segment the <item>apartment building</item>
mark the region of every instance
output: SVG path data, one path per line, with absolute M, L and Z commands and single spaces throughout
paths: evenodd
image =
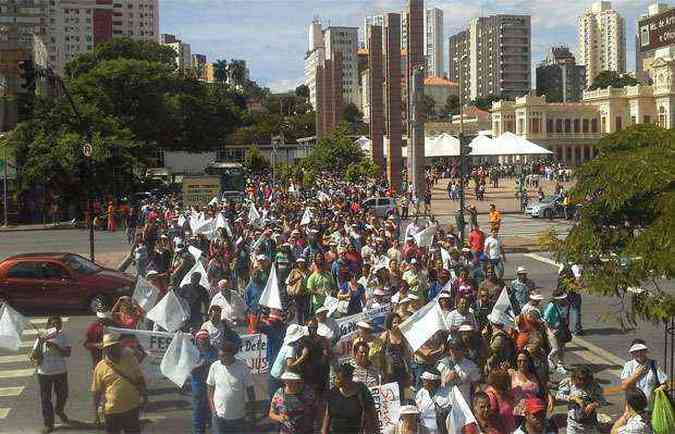
M 443 11 L 438 8 L 432 8 L 425 11 L 424 26 L 424 53 L 426 61 L 426 68 L 425 72 L 427 77 L 434 76 L 439 77 L 443 75 L 445 67 L 444 62 L 444 50 Z
M 67 63 L 77 56 L 92 51 L 96 45 L 110 40 L 115 37 L 126 37 L 138 40 L 150 40 L 159 41 L 159 0 L 49 0 L 47 13 L 48 21 L 48 36 L 46 42 L 49 54 L 49 62 L 58 73 L 62 74 Z
M 495 95 L 511 99 L 527 94 L 530 90 L 531 76 L 531 20 L 529 15 L 495 15 L 476 18 L 471 21 L 467 30 L 457 33 L 449 38 L 449 79 L 459 83 L 461 80 L 463 99 L 468 100 Z
M 190 44 L 184 42 L 172 34 L 162 34 L 160 37 L 160 42 L 161 44 L 172 48 L 176 54 L 175 61 L 177 70 L 186 73 L 192 70 L 193 66 L 193 58 Z M 206 63 L 206 59 L 204 55 L 204 63 Z
M 613 71 L 622 74 L 626 72 L 626 52 L 625 23 L 622 16 L 612 9 L 612 3 L 604 0 L 595 3 L 580 16 L 578 22 L 578 28 L 579 50 L 577 60 L 586 67 L 586 87 L 590 86 L 597 75 L 604 70 Z

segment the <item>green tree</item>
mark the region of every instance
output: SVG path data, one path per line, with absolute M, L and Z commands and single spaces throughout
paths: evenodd
M 604 89 L 608 87 L 621 88 L 628 86 L 633 86 L 639 84 L 638 80 L 628 74 L 620 74 L 615 71 L 601 71 L 594 79 L 588 90 Z
M 227 60 L 219 59 L 213 64 L 214 76 L 214 80 L 219 83 L 226 83 L 228 78 L 228 65 Z
M 432 97 L 424 93 L 422 101 L 422 110 L 424 114 L 425 118 L 430 120 L 436 118 L 436 103 Z
M 297 86 L 295 90 L 295 95 L 305 100 L 309 99 L 310 96 L 310 92 L 309 87 L 304 84 L 300 84 L 302 85 Z
M 488 111 L 492 110 L 492 103 L 502 100 L 506 100 L 509 98 L 504 98 L 500 96 L 490 95 L 486 97 L 479 97 L 472 101 L 471 100 L 471 105 L 481 110 Z
M 446 120 L 453 115 L 459 114 L 459 97 L 456 95 L 449 95 L 444 106 L 440 109 L 439 113 L 439 117 Z
M 245 60 L 241 59 L 231 59 L 227 71 L 229 80 L 232 85 L 237 87 L 244 88 L 249 84 L 248 79 L 248 71 Z
M 254 145 L 248 148 L 245 154 L 244 161 L 244 165 L 251 173 L 256 174 L 260 174 L 264 172 L 268 172 L 271 168 L 271 164 Z
M 312 149 L 306 160 L 306 165 L 317 171 L 328 171 L 334 173 L 343 173 L 350 164 L 361 162 L 365 157 L 364 152 L 360 149 L 359 145 L 354 142 L 349 135 L 349 131 L 345 128 L 338 128 L 329 135 L 318 142 Z
M 362 130 L 364 126 L 363 118 L 363 114 L 354 103 L 349 103 L 343 107 L 342 121 L 348 129 L 352 134 L 359 134 Z
M 672 293 L 659 289 L 660 281 L 675 277 L 675 214 L 675 131 L 663 129 L 652 125 L 641 125 L 625 129 L 604 138 L 597 145 L 599 156 L 576 169 L 577 184 L 572 192 L 573 203 L 582 203 L 581 220 L 563 241 L 548 233 L 542 240 L 543 247 L 553 250 L 559 260 L 581 265 L 583 269 L 584 290 L 590 294 L 619 298 L 622 309 L 618 312 L 622 324 L 634 324 L 637 318 L 664 321 L 675 315 L 675 298 Z M 650 286 L 648 291 L 636 291 L 629 289 Z
M 370 180 L 376 179 L 380 175 L 381 171 L 380 167 L 375 162 L 368 158 L 367 158 L 357 163 L 351 163 L 347 168 L 345 172 L 345 178 L 348 182 L 355 183 L 364 183 Z

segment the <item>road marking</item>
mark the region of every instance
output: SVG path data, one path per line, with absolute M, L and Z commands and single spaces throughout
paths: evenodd
M 35 372 L 35 368 L 26 369 L 6 370 L 0 371 L 0 379 L 11 378 L 15 378 L 28 377 L 32 376 Z
M 11 410 L 10 408 L 0 408 L 0 419 L 5 419 L 8 415 Z
M 13 397 L 18 396 L 22 393 L 25 388 L 26 387 L 21 386 L 19 387 L 1 387 L 0 390 L 0 397 Z
M 48 319 L 49 318 L 43 317 L 45 318 L 34 318 L 30 320 L 30 323 L 35 325 L 36 324 L 46 324 Z M 62 322 L 64 323 L 69 321 L 70 317 L 61 317 Z
M 532 253 L 528 253 L 528 254 L 523 255 L 530 258 L 556 267 L 560 267 L 561 264 L 549 258 Z
M 28 328 L 30 329 L 25 329 L 22 333 L 23 335 L 30 336 L 34 336 L 39 334 L 43 334 L 47 331 L 43 329 L 35 330 L 37 329 Z
M 36 342 L 31 340 L 32 341 L 22 341 L 19 346 L 21 347 L 19 348 L 32 348 Z
M 26 354 L 22 354 L 18 355 L 14 355 L 0 356 L 0 364 L 5 364 L 16 363 L 25 362 L 29 360 L 28 355 Z
M 622 366 L 626 363 L 626 360 L 622 359 L 606 350 L 579 337 L 574 337 L 572 342 L 582 346 L 586 347 L 586 349 L 605 359 L 610 364 Z

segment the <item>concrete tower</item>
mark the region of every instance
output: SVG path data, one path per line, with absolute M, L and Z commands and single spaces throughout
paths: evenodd
M 383 71 L 383 55 L 382 51 L 383 43 L 382 26 L 370 26 L 369 30 L 368 75 L 368 80 L 370 99 L 370 124 L 371 156 L 374 162 L 383 170 L 385 161 L 383 150 L 384 120 L 384 110 L 383 87 L 384 80 Z
M 386 131 L 388 139 L 387 176 L 392 190 L 399 191 L 401 187 L 402 154 L 401 89 L 401 50 L 400 43 L 401 19 L 399 14 L 388 12 L 385 16 L 385 68 L 386 74 L 385 78 L 386 94 Z

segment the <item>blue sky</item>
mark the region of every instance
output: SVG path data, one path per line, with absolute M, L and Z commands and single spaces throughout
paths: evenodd
M 388 11 L 399 11 L 405 8 L 406 0 L 160 0 L 160 29 L 162 33 L 171 33 L 191 44 L 193 53 L 207 54 L 210 63 L 220 58 L 244 58 L 248 63 L 252 78 L 276 92 L 293 88 L 303 80 L 304 55 L 308 44 L 307 28 L 316 15 L 325 25 L 362 26 L 363 16 Z M 426 0 L 425 6 L 443 8 L 446 45 L 448 36 L 466 27 L 468 20 L 475 16 L 502 13 L 530 14 L 532 18 L 532 38 L 533 60 L 535 64 L 543 58 L 546 49 L 550 46 L 564 44 L 575 50 L 577 45 L 576 27 L 577 17 L 592 4 L 593 0 L 462 0 Z M 646 12 L 651 0 L 620 0 L 612 2 L 614 8 L 622 14 L 626 22 L 627 57 L 629 71 L 634 68 L 634 40 L 637 16 Z

